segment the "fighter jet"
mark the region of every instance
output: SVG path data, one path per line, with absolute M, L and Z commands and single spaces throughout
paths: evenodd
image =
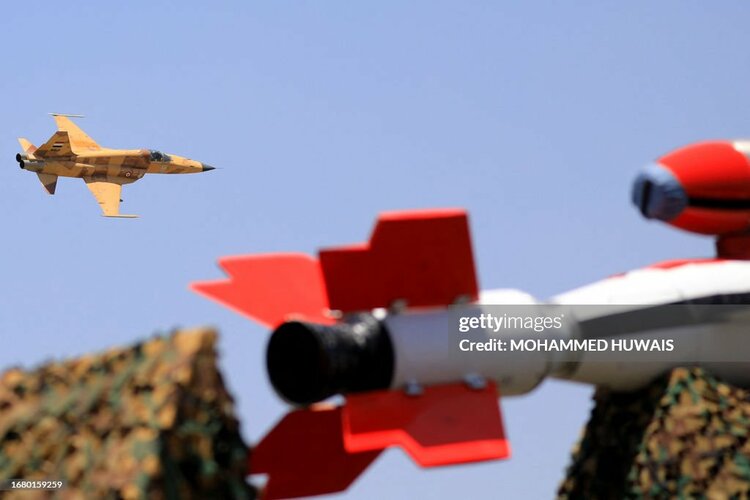
M 140 180 L 146 173 L 171 174 L 182 174 L 203 172 L 213 170 L 213 166 L 176 155 L 166 154 L 156 150 L 143 149 L 125 150 L 105 148 L 100 146 L 69 119 L 80 115 L 53 114 L 58 130 L 48 141 L 38 148 L 24 138 L 18 138 L 24 152 L 15 155 L 21 169 L 35 172 L 49 195 L 54 195 L 59 176 L 82 178 L 98 202 L 105 217 L 133 218 L 137 215 L 124 215 L 119 213 L 122 186 Z

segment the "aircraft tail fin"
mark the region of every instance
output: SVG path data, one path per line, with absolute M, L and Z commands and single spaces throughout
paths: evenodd
M 93 139 L 84 132 L 74 123 L 69 118 L 79 118 L 83 115 L 75 115 L 54 113 L 50 113 L 53 117 L 58 128 L 58 132 L 67 132 L 72 149 L 77 152 L 86 151 L 84 150 L 95 151 L 102 149 Z
M 72 147 L 68 133 L 63 131 L 58 131 L 45 143 L 35 150 L 35 156 L 43 158 L 66 157 L 74 156 L 75 154 L 72 149 Z
M 48 194 L 53 195 L 55 194 L 56 184 L 57 184 L 58 176 L 53 174 L 41 173 L 37 173 L 40 181 Z
M 24 138 L 19 138 L 18 140 L 24 152 L 29 153 L 33 153 L 37 148 L 31 142 Z

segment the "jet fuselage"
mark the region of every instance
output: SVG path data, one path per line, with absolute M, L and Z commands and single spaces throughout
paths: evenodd
M 139 150 L 103 150 L 66 157 L 58 157 L 53 160 L 36 158 L 33 154 L 25 153 L 19 154 L 15 157 L 21 168 L 34 172 L 66 177 L 112 177 L 135 181 L 141 178 L 146 174 L 174 174 L 197 173 L 214 169 L 203 163 L 176 155 L 168 155 L 155 150 L 141 149 Z

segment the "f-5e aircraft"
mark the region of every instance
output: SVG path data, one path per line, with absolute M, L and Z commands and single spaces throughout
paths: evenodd
M 78 177 L 83 179 L 101 207 L 104 216 L 132 218 L 137 215 L 124 215 L 119 213 L 122 186 L 139 180 L 147 173 L 172 174 L 182 174 L 203 172 L 215 169 L 206 164 L 175 155 L 169 155 L 156 150 L 140 149 L 130 150 L 108 149 L 100 146 L 69 119 L 81 115 L 52 114 L 59 129 L 48 141 L 38 148 L 24 138 L 18 138 L 23 151 L 15 156 L 21 168 L 36 173 L 45 189 L 50 195 L 54 195 L 58 177 Z

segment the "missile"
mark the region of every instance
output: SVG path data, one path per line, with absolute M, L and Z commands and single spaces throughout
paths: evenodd
M 750 141 L 745 140 L 729 141 L 709 141 L 692 144 L 671 152 L 644 168 L 634 182 L 632 193 L 632 201 L 646 218 L 663 221 L 675 227 L 694 233 L 720 236 L 717 240 L 717 249 L 719 257 L 734 258 L 746 258 L 750 256 L 747 233 L 750 228 Z
M 419 464 L 426 467 L 507 458 L 510 453 L 497 401 L 499 391 L 495 381 L 472 373 L 445 383 L 428 384 L 416 379 L 396 389 L 402 347 L 383 319 L 400 311 L 434 312 L 457 303 L 477 303 L 478 288 L 466 214 L 460 209 L 384 213 L 380 216 L 368 243 L 321 250 L 317 257 L 294 253 L 270 254 L 221 258 L 218 263 L 230 279 L 192 284 L 191 289 L 275 330 L 267 349 L 267 365 L 272 383 L 282 398 L 299 407 L 288 414 L 254 447 L 248 468 L 249 474 L 268 474 L 264 498 L 286 498 L 336 492 L 347 488 L 386 447 L 399 446 Z M 345 394 L 345 404 L 337 406 L 318 403 L 333 394 Z M 417 324 L 425 328 L 438 317 L 424 316 Z M 419 362 L 426 368 L 438 360 L 424 359 Z
M 344 490 L 385 448 L 398 445 L 423 467 L 508 458 L 510 453 L 497 401 L 501 389 L 504 396 L 528 393 L 548 376 L 623 390 L 636 389 L 683 360 L 666 357 L 649 363 L 604 362 L 590 352 L 566 357 L 545 349 L 451 356 L 451 331 L 456 332 L 456 318 L 482 318 L 504 304 L 539 317 L 567 316 L 560 328 L 541 333 L 518 327 L 497 332 L 490 324 L 474 329 L 473 341 L 484 345 L 512 340 L 555 341 L 588 341 L 616 337 L 629 317 L 638 319 L 636 329 L 619 336 L 647 331 L 663 336 L 678 331 L 694 359 L 708 358 L 713 370 L 738 384 L 750 384 L 750 352 L 737 337 L 736 308 L 718 317 L 696 312 L 696 306 L 740 302 L 750 295 L 750 262 L 711 259 L 673 261 L 618 275 L 540 302 L 522 291 L 504 289 L 478 292 L 466 212 L 457 209 L 382 213 L 368 243 L 321 250 L 317 258 L 301 254 L 273 254 L 222 258 L 219 263 L 230 279 L 192 284 L 192 289 L 273 329 L 267 349 L 267 369 L 272 386 L 283 399 L 299 407 L 286 416 L 254 449 L 248 473 L 268 473 L 267 498 L 304 496 Z M 320 404 L 333 395 L 345 396 L 342 406 Z M 680 313 L 661 309 L 666 307 L 682 307 Z M 726 354 L 738 363 L 724 363 Z M 281 455 L 292 446 L 295 452 Z
M 467 213 L 459 208 L 381 213 L 368 242 L 319 250 L 317 257 L 293 252 L 220 258 L 219 264 L 229 279 L 192 283 L 191 289 L 273 330 L 265 354 L 270 383 L 281 398 L 295 407 L 253 448 L 247 474 L 268 474 L 265 498 L 287 498 L 343 491 L 388 447 L 401 447 L 419 466 L 430 467 L 510 458 L 511 452 L 497 398 L 528 393 L 548 377 L 625 391 L 640 388 L 669 369 L 688 364 L 702 365 L 735 385 L 750 386 L 750 348 L 745 332 L 750 319 L 750 188 L 750 141 L 700 143 L 670 153 L 644 169 L 633 184 L 633 201 L 643 215 L 688 231 L 717 236 L 716 258 L 673 260 L 622 273 L 541 301 L 522 291 L 510 289 L 480 290 L 476 274 Z M 337 395 L 341 404 L 326 402 Z

